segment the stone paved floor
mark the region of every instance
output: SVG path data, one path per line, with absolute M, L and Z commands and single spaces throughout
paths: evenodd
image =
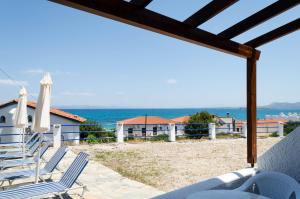
M 79 179 L 80 182 L 87 186 L 88 190 L 85 194 L 85 198 L 90 199 L 122 199 L 126 198 L 135 199 L 143 199 L 150 198 L 164 193 L 154 188 L 143 184 L 123 177 L 119 174 L 95 161 L 90 161 L 84 171 L 81 175 Z M 59 165 L 59 168 L 64 172 L 68 166 L 73 160 L 77 156 L 73 151 L 69 150 L 64 159 Z M 21 180 L 15 181 L 14 185 L 18 185 L 28 183 L 34 181 L 33 177 L 32 179 Z M 80 198 L 72 193 L 79 193 L 80 189 L 75 191 L 71 192 L 71 195 L 64 198 Z M 45 155 L 46 159 L 49 159 L 52 155 L 55 150 L 51 149 Z M 60 173 L 53 176 L 54 181 L 60 179 Z M 19 168 L 15 168 L 13 169 L 9 169 L 3 172 L 8 172 L 21 169 Z M 34 168 L 34 165 L 31 166 Z

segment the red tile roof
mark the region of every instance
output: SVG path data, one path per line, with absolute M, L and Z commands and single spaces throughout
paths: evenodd
M 120 121 L 118 122 L 121 123 L 126 124 L 126 125 L 130 124 L 134 125 L 135 124 L 146 124 L 144 123 L 151 124 L 163 124 L 176 123 L 172 120 L 163 118 L 156 116 L 146 116 L 148 117 L 143 116 L 139 116 L 139 117 L 132 118 Z
M 173 118 L 172 120 L 176 122 L 177 123 L 187 123 L 189 121 L 190 117 L 191 116 L 183 116 L 181 117 Z
M 278 126 L 278 122 L 286 123 L 289 121 L 282 119 L 266 119 L 262 120 L 257 120 L 257 126 L 266 126 L 264 127 Z M 236 127 L 241 127 L 244 122 L 247 122 L 245 121 L 236 121 Z
M 70 113 L 62 111 L 62 110 L 54 108 L 51 108 L 50 111 L 50 113 L 58 116 L 73 120 L 79 122 L 85 122 L 86 120 L 86 119 Z M 10 101 L 0 105 L 0 109 L 1 108 L 8 106 L 12 104 L 14 104 L 18 103 L 18 100 L 16 99 Z M 36 107 L 36 103 L 32 101 L 28 101 L 27 104 L 27 106 L 32 108 L 35 109 Z

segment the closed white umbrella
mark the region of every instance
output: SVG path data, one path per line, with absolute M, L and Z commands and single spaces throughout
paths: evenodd
M 47 73 L 40 82 L 40 90 L 35 112 L 33 123 L 33 131 L 36 132 L 41 133 L 40 144 L 41 146 L 43 135 L 43 133 L 49 131 L 50 129 L 50 112 L 51 92 L 52 82 L 51 77 L 49 73 Z M 40 150 L 39 148 L 38 154 L 38 158 L 36 170 L 36 177 L 35 181 L 37 184 L 39 175 L 40 160 L 39 155 L 40 157 Z
M 18 128 L 22 129 L 22 150 L 24 154 L 25 152 L 25 148 L 24 135 L 25 129 L 28 125 L 27 107 L 27 92 L 25 88 L 23 87 L 22 87 L 19 93 L 19 95 L 18 104 L 13 117 L 15 127 Z

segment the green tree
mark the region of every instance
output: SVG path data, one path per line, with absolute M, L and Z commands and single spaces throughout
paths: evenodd
M 82 123 L 82 125 L 80 127 L 80 133 L 81 131 L 80 138 L 83 139 L 87 139 L 87 142 L 91 143 L 106 142 L 111 142 L 115 140 L 115 133 L 104 128 L 103 128 L 101 124 L 93 120 L 87 120 L 86 122 Z
M 203 112 L 198 112 L 192 115 L 187 123 L 185 127 L 185 133 L 188 134 L 192 135 L 199 134 L 208 134 L 208 124 L 215 121 L 213 115 L 205 111 Z

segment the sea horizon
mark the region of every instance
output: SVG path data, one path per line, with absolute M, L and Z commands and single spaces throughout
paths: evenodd
M 84 109 L 61 109 L 65 111 L 85 118 L 91 120 L 98 122 L 103 125 L 103 127 L 111 129 L 111 128 L 115 128 L 115 124 L 119 121 L 130 118 L 140 116 L 157 116 L 170 119 L 174 118 L 193 114 L 197 112 L 206 111 L 212 114 L 215 114 L 221 117 L 225 117 L 229 113 L 231 117 L 232 117 L 238 120 L 246 120 L 246 107 L 234 108 L 233 107 L 229 108 L 224 107 L 222 108 L 106 108 Z M 300 113 L 300 109 L 283 109 L 261 108 L 257 108 L 257 119 L 264 119 L 266 115 L 277 115 L 281 113 L 287 114 L 291 112 L 295 112 Z

